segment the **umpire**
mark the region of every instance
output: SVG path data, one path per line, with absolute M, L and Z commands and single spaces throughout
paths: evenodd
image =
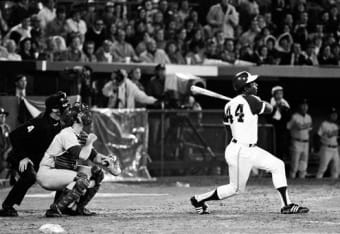
M 33 119 L 26 122 L 14 130 L 9 135 L 13 148 L 8 158 L 8 162 L 10 163 L 12 169 L 19 171 L 20 177 L 11 190 L 2 204 L 2 210 L 0 210 L 0 216 L 11 217 L 18 216 L 18 213 L 14 207 L 15 204 L 20 205 L 27 191 L 36 181 L 36 171 L 38 171 L 40 161 L 55 136 L 61 129 L 60 118 L 64 110 L 68 108 L 68 101 L 65 92 L 59 92 L 48 97 L 45 102 L 46 109 L 44 113 Z

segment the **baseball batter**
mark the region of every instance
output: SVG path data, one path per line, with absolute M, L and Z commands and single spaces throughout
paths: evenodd
M 298 205 L 291 202 L 287 190 L 287 183 L 284 164 L 281 160 L 277 158 L 268 152 L 256 146 L 258 130 L 258 115 L 272 112 L 273 108 L 269 103 L 262 101 L 259 97 L 255 96 L 257 94 L 258 86 L 255 82 L 258 76 L 245 72 L 241 72 L 236 74 L 232 81 L 234 89 L 239 94 L 226 104 L 224 111 L 224 123 L 231 128 L 232 139 L 225 151 L 225 158 L 228 164 L 230 183 L 227 185 L 220 186 L 216 189 L 207 193 L 193 196 L 190 200 L 195 209 L 198 214 L 208 214 L 208 210 L 207 201 L 225 199 L 244 191 L 250 172 L 253 167 L 271 172 L 274 186 L 278 191 L 281 199 L 281 213 L 286 214 L 307 213 L 310 209 Z
M 89 134 L 86 141 L 85 145 L 81 146 L 78 138 L 84 127 L 90 125 L 92 121 L 91 115 L 86 106 L 80 104 L 76 104 L 63 115 L 63 120 L 68 127 L 64 128 L 60 133 L 56 135 L 46 152 L 41 162 L 37 175 L 37 180 L 40 185 L 47 190 L 63 191 L 46 212 L 46 217 L 60 217 L 64 214 L 79 215 L 83 215 L 87 216 L 96 214 L 85 208 L 85 207 L 97 192 L 104 177 L 103 171 L 98 166 L 88 167 L 81 167 L 89 170 L 87 171 L 77 171 L 78 160 L 90 160 L 102 164 L 109 163 L 107 157 L 96 152 L 93 148 L 93 144 L 97 138 L 94 134 Z M 76 204 L 70 209 L 67 207 L 72 203 Z
M 336 122 L 338 118 L 338 114 L 336 108 L 332 108 L 328 119 L 323 121 L 320 126 L 317 133 L 320 137 L 321 145 L 319 154 L 320 158 L 319 168 L 317 173 L 316 178 L 322 178 L 328 167 L 331 163 L 331 177 L 335 179 L 339 177 L 339 159 L 338 142 L 337 140 L 339 128 Z
M 291 144 L 290 148 L 291 154 L 291 159 L 290 178 L 295 178 L 298 171 L 299 173 L 299 178 L 305 178 L 307 172 L 309 153 L 309 146 L 310 132 L 312 129 L 312 120 L 311 116 L 307 113 L 308 111 L 308 104 L 306 98 L 300 103 L 298 112 L 294 113 L 291 119 L 287 124 L 287 128 L 290 130 L 291 140 Z

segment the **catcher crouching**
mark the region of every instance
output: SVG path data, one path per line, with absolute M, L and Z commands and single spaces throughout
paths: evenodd
M 97 138 L 95 134 L 83 134 L 83 127 L 91 124 L 92 120 L 91 112 L 85 104 L 76 103 L 61 117 L 66 126 L 60 133 L 56 135 L 46 152 L 41 162 L 37 175 L 37 181 L 46 190 L 58 191 L 53 203 L 46 212 L 46 217 L 60 217 L 64 214 L 75 215 L 94 215 L 94 213 L 85 208 L 98 191 L 104 176 L 102 168 L 114 175 L 119 175 L 121 171 L 118 161 L 116 157 L 105 156 L 95 151 L 93 144 Z M 79 161 L 89 161 L 90 166 L 78 165 Z

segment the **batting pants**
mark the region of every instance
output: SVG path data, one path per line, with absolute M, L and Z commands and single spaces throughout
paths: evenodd
M 319 155 L 320 157 L 320 161 L 318 171 L 316 177 L 317 178 L 322 178 L 328 167 L 331 162 L 331 177 L 334 178 L 338 178 L 339 174 L 339 155 L 338 148 L 331 148 L 326 146 L 322 146 L 320 149 Z
M 301 178 L 305 178 L 307 172 L 309 153 L 309 143 L 307 142 L 301 142 L 293 140 L 291 144 L 291 159 L 290 178 L 295 178 L 298 171 L 299 171 L 299 177 Z
M 217 192 L 220 199 L 223 199 L 244 191 L 246 186 L 247 181 L 249 177 L 251 169 L 254 168 L 265 170 L 271 172 L 272 176 L 272 180 L 275 188 L 286 187 L 287 183 L 285 172 L 285 167 L 283 161 L 277 158 L 268 152 L 264 150 L 257 146 L 251 147 L 246 146 L 239 143 L 235 143 L 231 142 L 226 148 L 225 153 L 225 158 L 228 164 L 229 171 L 230 183 L 226 185 L 218 187 Z

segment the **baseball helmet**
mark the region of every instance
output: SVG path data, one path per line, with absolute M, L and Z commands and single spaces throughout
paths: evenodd
M 58 91 L 57 93 L 50 96 L 45 100 L 46 111 L 44 112 L 48 114 L 52 112 L 56 112 L 60 111 L 61 115 L 69 106 L 69 105 L 66 93 L 61 91 Z
M 87 126 L 91 124 L 92 122 L 92 115 L 87 105 L 79 102 L 75 102 L 70 108 L 65 111 L 62 117 L 62 120 L 66 126 L 72 126 L 75 122 L 83 124 L 83 126 Z
M 253 75 L 248 72 L 244 71 L 237 73 L 234 77 L 232 81 L 232 84 L 235 91 L 239 91 L 241 90 L 248 84 L 255 81 L 258 77 L 258 75 Z

